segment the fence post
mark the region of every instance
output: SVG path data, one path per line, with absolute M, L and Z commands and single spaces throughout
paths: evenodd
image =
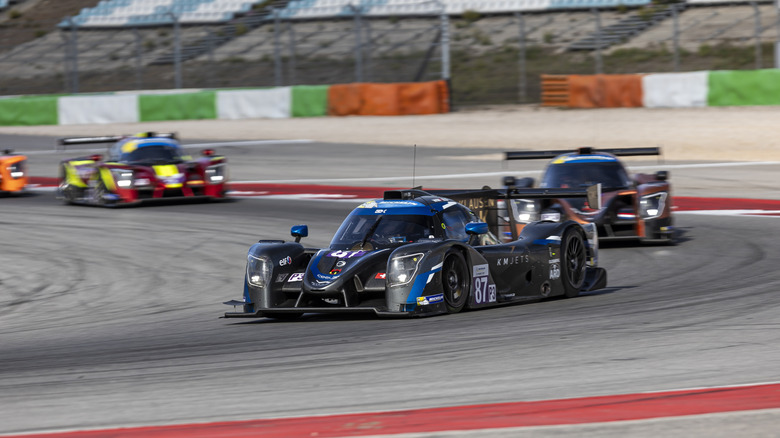
M 673 68 L 674 72 L 678 72 L 680 70 L 679 59 L 679 20 L 677 7 L 676 3 L 671 5 L 673 17 Z
M 73 17 L 68 17 L 71 32 L 70 39 L 70 50 L 71 54 L 70 58 L 71 70 L 71 93 L 75 94 L 79 92 L 79 78 L 78 55 L 78 36 L 77 25 Z
M 177 90 L 182 88 L 181 58 L 181 52 L 180 29 L 179 17 L 171 10 L 165 14 L 172 19 L 174 36 L 174 72 L 175 76 L 174 79 L 175 83 L 174 85 Z
M 289 39 L 288 49 L 290 57 L 288 64 L 288 85 L 296 85 L 296 56 L 295 35 L 292 23 L 292 21 L 287 21 L 287 28 Z
M 135 62 L 136 66 L 136 89 L 140 90 L 143 86 L 142 67 L 142 39 L 138 28 L 134 26 L 133 31 L 136 44 L 136 58 Z
M 362 35 L 361 7 L 350 4 L 349 7 L 352 10 L 354 18 L 355 40 L 355 82 L 363 82 L 363 65 L 362 42 L 361 33 Z
M 364 61 L 364 79 L 369 82 L 371 81 L 372 61 L 372 48 L 371 46 L 372 42 L 372 38 L 370 21 L 366 20 L 362 28 L 365 29 L 365 34 L 366 40 L 364 46 L 364 51 L 366 59 Z
M 209 30 L 207 35 L 208 49 L 208 65 L 207 72 L 208 70 L 207 81 L 207 87 L 214 87 L 214 73 L 216 62 L 215 64 L 214 43 L 214 32 L 211 30 Z
M 762 64 L 761 35 L 761 20 L 760 11 L 755 1 L 753 1 L 750 3 L 754 10 L 755 28 L 755 59 L 756 69 L 762 69 Z
M 595 74 L 601 74 L 603 71 L 603 65 L 601 48 L 602 42 L 602 32 L 600 18 L 600 11 L 596 8 L 592 9 L 595 17 L 596 31 L 596 40 L 595 69 Z
M 277 87 L 282 85 L 282 65 L 280 43 L 280 21 L 281 19 L 280 12 L 277 8 L 273 8 L 272 11 L 274 18 L 274 82 Z
M 440 18 L 441 24 L 441 47 L 442 69 L 441 73 L 442 79 L 449 82 L 451 75 L 450 39 L 449 26 L 449 18 L 443 5 L 442 6 L 442 10 Z
M 526 36 L 524 18 L 523 14 L 520 12 L 515 12 L 515 16 L 517 17 L 519 26 L 519 47 L 518 66 L 519 70 L 518 95 L 519 103 L 524 103 L 527 99 L 526 55 Z
M 776 14 L 776 30 L 775 51 L 775 68 L 780 69 L 780 0 L 775 0 Z

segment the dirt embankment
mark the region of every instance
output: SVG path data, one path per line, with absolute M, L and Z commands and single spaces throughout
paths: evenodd
M 309 139 L 321 141 L 372 144 L 412 145 L 472 148 L 476 151 L 483 148 L 497 148 L 509 150 L 556 149 L 581 146 L 620 147 L 661 146 L 666 160 L 739 161 L 780 161 L 780 107 L 744 107 L 677 109 L 619 109 L 563 110 L 530 106 L 496 106 L 468 109 L 441 115 L 394 117 L 328 117 L 272 120 L 266 119 L 231 121 L 179 121 L 131 124 L 16 127 L 0 127 L 0 133 L 55 136 L 130 133 L 150 130 L 178 132 L 182 138 L 193 139 L 241 140 L 262 139 Z

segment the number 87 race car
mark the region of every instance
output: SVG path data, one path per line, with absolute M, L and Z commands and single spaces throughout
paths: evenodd
M 364 203 L 347 216 L 326 249 L 306 248 L 299 241 L 309 233 L 306 225 L 293 226 L 291 232 L 296 241 L 261 240 L 248 250 L 243 299 L 225 302 L 242 311 L 225 313 L 225 317 L 270 317 L 280 319 L 294 319 L 305 313 L 337 313 L 366 312 L 384 316 L 416 316 L 441 314 L 538 299 L 558 295 L 570 297 L 606 286 L 606 270 L 597 266 L 597 238 L 593 224 L 535 222 L 526 226 L 515 240 L 503 244 L 494 236 L 499 227 L 498 221 L 484 222 L 464 205 L 450 199 L 456 197 L 482 206 L 479 212 L 484 218 L 502 217 L 495 211 L 496 199 L 519 196 L 586 196 L 586 191 L 528 189 L 521 193 L 492 190 L 451 192 L 450 198 L 415 189 L 386 192 L 384 198 Z
M 93 155 L 63 161 L 60 165 L 58 197 L 69 203 L 83 203 L 112 206 L 111 205 L 134 203 L 144 200 L 183 197 L 224 198 L 227 187 L 227 158 L 215 156 L 213 150 L 207 149 L 202 151 L 202 157 L 193 159 L 186 155 L 173 134 L 156 134 L 150 132 L 131 136 L 115 136 L 60 139 L 60 145 L 115 143 L 110 147 L 108 158 L 104 161 L 102 155 Z

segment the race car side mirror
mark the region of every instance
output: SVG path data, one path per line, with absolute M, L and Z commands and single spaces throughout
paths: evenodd
M 96 155 L 91 155 L 90 158 L 93 161 L 101 161 L 103 158 L 104 157 L 100 154 L 94 154 Z
M 656 172 L 655 176 L 658 181 L 665 181 L 667 180 L 669 176 L 668 171 L 660 171 Z
M 306 225 L 294 225 L 291 229 L 291 235 L 296 238 L 295 243 L 299 243 L 302 237 L 307 237 L 308 235 L 308 226 Z
M 214 150 L 210 149 L 205 149 L 201 151 L 201 154 L 204 156 L 210 157 L 214 155 Z
M 465 229 L 466 232 L 469 236 L 469 245 L 476 245 L 479 239 L 478 235 L 479 236 L 488 233 L 488 227 L 487 223 L 483 222 L 472 222 L 466 224 Z
M 466 224 L 465 229 L 466 233 L 470 235 L 480 235 L 488 233 L 488 227 L 487 223 L 483 222 L 473 222 Z

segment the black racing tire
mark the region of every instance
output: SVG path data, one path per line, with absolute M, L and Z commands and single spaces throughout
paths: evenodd
M 67 175 L 65 167 L 61 165 L 58 179 L 59 179 L 58 189 L 64 203 L 67 204 L 73 204 L 75 200 L 74 192 L 74 188 L 67 183 Z
M 108 191 L 102 179 L 98 179 L 94 188 L 93 193 L 93 198 L 92 196 L 93 202 L 97 205 L 102 205 L 100 206 L 106 205 L 106 201 L 104 195 L 108 193 Z
M 468 265 L 462 253 L 455 249 L 451 249 L 446 254 L 443 262 L 441 274 L 442 278 L 442 288 L 444 300 L 447 308 L 448 313 L 456 313 L 462 310 L 467 302 L 470 290 L 470 278 L 468 269 Z
M 296 320 L 302 317 L 303 313 L 278 313 L 264 312 L 263 315 L 265 317 L 281 321 L 291 321 Z
M 567 298 L 572 298 L 578 296 L 585 280 L 587 254 L 583 232 L 574 227 L 570 227 L 564 232 L 561 243 L 561 278 L 563 285 L 564 293 Z

